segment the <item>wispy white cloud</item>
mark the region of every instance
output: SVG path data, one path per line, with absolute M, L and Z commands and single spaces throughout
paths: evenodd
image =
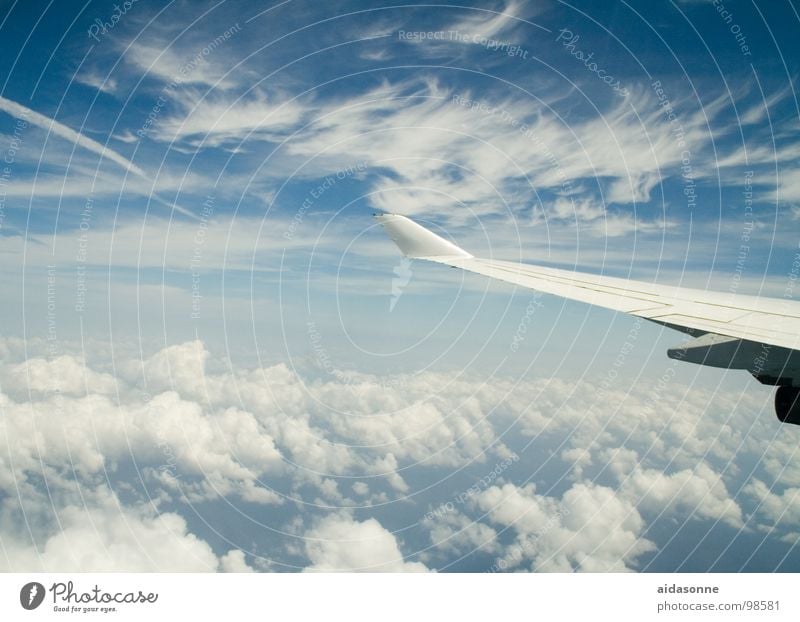
M 238 25 L 232 24 L 213 32 L 208 32 L 203 35 L 193 35 L 191 40 L 181 39 L 171 39 L 165 35 L 161 38 L 138 39 L 125 46 L 123 59 L 129 67 L 167 85 L 174 84 L 178 86 L 201 85 L 218 89 L 227 89 L 242 84 L 245 77 L 252 75 L 245 65 L 232 72 L 231 54 L 232 46 L 229 41 L 241 30 Z
M 103 76 L 96 72 L 90 71 L 78 73 L 75 77 L 75 80 L 80 83 L 107 94 L 114 94 L 117 90 L 119 86 L 116 78 L 111 76 Z
M 130 172 L 142 177 L 146 177 L 144 171 L 122 155 L 111 149 L 59 122 L 18 103 L 0 96 L 0 109 L 10 115 L 24 119 L 29 123 L 45 130 L 50 133 L 110 160 L 114 162 Z
M 189 91 L 181 95 L 179 104 L 183 110 L 183 115 L 168 117 L 158 124 L 158 131 L 152 138 L 164 142 L 171 142 L 190 137 L 195 145 L 216 146 L 227 140 L 238 143 L 248 139 L 277 140 L 283 137 L 299 124 L 307 110 L 295 101 L 277 101 L 260 91 L 254 91 L 245 99 L 230 100 L 213 94 L 203 95 Z
M 547 103 L 472 98 L 472 93 L 457 93 L 432 83 L 385 86 L 348 101 L 341 101 L 320 107 L 308 129 L 291 138 L 287 145 L 288 152 L 323 163 L 347 157 L 363 160 L 392 174 L 379 181 L 372 199 L 376 207 L 410 213 L 439 212 L 455 218 L 460 205 L 466 205 L 477 213 L 503 213 L 509 190 L 515 190 L 513 201 L 540 188 L 560 192 L 572 192 L 584 180 L 610 180 L 605 201 L 623 203 L 648 202 L 652 190 L 666 176 L 678 174 L 682 150 L 646 93 L 621 102 L 601 116 L 566 123 L 547 110 Z M 687 124 L 687 140 L 701 148 L 708 140 L 700 115 Z
M 779 174 L 777 192 L 773 195 L 767 191 L 767 196 L 773 199 L 777 199 L 783 201 L 800 202 L 800 164 L 793 167 L 783 167 Z
M 511 0 L 503 6 L 499 6 L 495 12 L 489 9 L 477 11 L 469 11 L 460 19 L 449 24 L 445 29 L 450 31 L 454 31 L 466 36 L 467 43 L 472 37 L 491 39 L 496 39 L 508 33 L 512 28 L 520 23 L 517 19 L 530 10 L 536 10 L 529 7 L 519 0 Z M 463 37 L 458 41 L 465 41 Z
M 778 90 L 768 96 L 761 101 L 753 105 L 740 114 L 740 123 L 743 125 L 754 125 L 763 123 L 767 118 L 768 111 L 792 93 L 792 88 L 790 86 L 783 89 Z

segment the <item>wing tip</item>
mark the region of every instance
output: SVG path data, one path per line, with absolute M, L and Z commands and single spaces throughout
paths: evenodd
M 436 234 L 408 218 L 399 214 L 385 213 L 374 213 L 373 217 L 382 225 L 391 239 L 406 257 L 423 259 L 430 258 L 473 258 L 471 254 L 449 241 Z

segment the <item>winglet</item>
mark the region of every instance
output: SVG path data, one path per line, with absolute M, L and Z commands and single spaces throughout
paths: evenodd
M 437 235 L 418 224 L 403 216 L 395 214 L 375 214 L 375 218 L 384 228 L 392 240 L 406 257 L 423 259 L 448 257 L 469 258 L 473 256 L 454 244 Z

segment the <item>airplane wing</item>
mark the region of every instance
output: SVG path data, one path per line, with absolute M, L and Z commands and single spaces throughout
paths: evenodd
M 668 351 L 669 357 L 711 366 L 747 370 L 763 383 L 782 386 L 778 393 L 787 415 L 782 420 L 800 425 L 800 302 L 788 299 L 779 299 L 661 285 L 506 261 L 478 258 L 409 219 L 397 214 L 379 214 L 375 217 L 406 257 L 439 263 L 542 292 L 637 316 L 691 334 L 695 339 Z

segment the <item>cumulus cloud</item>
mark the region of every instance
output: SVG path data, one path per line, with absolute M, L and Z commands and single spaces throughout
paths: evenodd
M 800 522 L 800 487 L 787 487 L 780 491 L 772 490 L 761 480 L 755 479 L 744 488 L 745 493 L 755 498 L 757 502 L 757 513 L 766 518 L 766 524 L 762 524 L 761 529 L 770 530 L 777 526 L 782 525 L 799 532 L 798 526 Z
M 430 465 L 459 466 L 481 457 L 485 448 L 493 443 L 495 435 L 482 403 L 473 397 L 474 385 L 467 380 L 456 380 L 445 374 L 429 374 L 411 381 L 389 383 L 374 375 L 354 372 L 336 374 L 310 383 L 283 364 L 252 371 L 239 371 L 232 375 L 207 373 L 206 365 L 209 355 L 202 342 L 189 342 L 163 349 L 141 363 L 133 363 L 127 367 L 129 375 L 143 369 L 148 387 L 155 391 L 175 391 L 185 400 L 197 400 L 214 408 L 225 408 L 236 403 L 255 416 L 291 457 L 293 463 L 313 467 L 315 471 L 333 474 L 350 473 L 354 468 L 370 474 L 384 473 L 395 488 L 405 490 L 406 486 L 396 473 L 399 460 L 409 460 Z M 436 388 L 447 382 L 451 395 L 440 396 Z
M 513 484 L 490 487 L 476 498 L 476 505 L 487 514 L 491 521 L 514 530 L 517 538 L 497 563 L 497 569 L 506 570 L 527 562 L 532 570 L 566 572 L 577 570 L 591 572 L 632 570 L 638 556 L 655 549 L 655 544 L 641 535 L 646 523 L 632 504 L 610 488 L 589 483 L 576 483 L 559 499 L 537 494 L 534 485 L 518 487 Z
M 217 570 L 221 562 L 214 554 L 209 544 L 189 532 L 184 518 L 173 512 L 156 513 L 146 506 L 127 507 L 122 505 L 118 497 L 104 486 L 83 495 L 81 504 L 73 502 L 58 508 L 58 520 L 49 521 L 45 528 L 36 527 L 36 541 L 26 545 L 27 534 L 22 533 L 20 521 L 12 528 L 8 508 L 4 513 L 0 539 L 5 555 L 0 557 L 0 566 L 6 572 L 207 572 Z
M 642 511 L 649 512 L 654 515 L 663 514 L 690 516 L 700 519 L 722 520 L 734 527 L 739 528 L 743 526 L 741 509 L 735 500 L 730 497 L 720 474 L 714 471 L 706 463 L 701 463 L 693 470 L 686 469 L 675 473 L 668 474 L 656 469 L 643 469 L 637 466 L 625 479 L 622 488 L 623 493 Z
M 42 471 L 74 472 L 88 476 L 112 469 L 119 463 L 132 459 L 156 482 L 178 490 L 189 499 L 215 498 L 219 496 L 238 495 L 247 500 L 260 503 L 278 503 L 281 498 L 260 483 L 260 477 L 281 472 L 283 462 L 273 439 L 250 413 L 231 407 L 208 411 L 197 402 L 184 400 L 175 391 L 161 391 L 150 399 L 122 384 L 119 388 L 126 401 L 119 404 L 111 394 L 118 386 L 107 375 L 94 372 L 65 354 L 49 364 L 38 359 L 10 367 L 2 376 L 13 379 L 25 379 L 22 371 L 30 369 L 31 387 L 18 391 L 16 401 L 0 393 L 4 415 L 0 428 L 5 438 L 16 439 L 9 449 L 9 460 L 13 467 L 6 485 Z M 49 377 L 42 370 L 56 374 Z
M 361 572 L 428 572 L 426 566 L 422 563 L 405 561 L 395 536 L 373 518 L 360 522 L 347 515 L 332 515 L 322 520 L 305 534 L 306 541 L 305 545 L 306 553 L 312 563 L 304 571 L 309 572 L 329 572 L 338 571 Z
M 29 392 L 37 394 L 56 392 L 72 396 L 78 396 L 88 393 L 106 395 L 111 395 L 117 388 L 116 380 L 112 375 L 92 370 L 75 357 L 67 355 L 62 355 L 50 360 L 39 357 L 31 358 L 22 363 L 3 366 L 0 370 L 0 378 L 2 385 L 9 394 L 24 400 Z
M 221 571 L 229 573 L 251 573 L 255 571 L 251 566 L 247 564 L 244 552 L 240 550 L 233 549 L 221 557 L 219 561 L 219 567 Z
M 181 514 L 190 505 L 223 501 L 238 507 L 310 504 L 300 554 L 315 569 L 425 570 L 407 555 L 427 547 L 426 564 L 476 552 L 497 557 L 496 570 L 634 570 L 656 544 L 645 532 L 649 524 L 665 520 L 724 525 L 732 529 L 770 529 L 783 538 L 797 532 L 795 446 L 788 435 L 775 435 L 771 417 L 752 417 L 758 400 L 681 385 L 618 388 L 550 378 L 475 377 L 429 370 L 395 383 L 377 375 L 352 371 L 308 377 L 284 364 L 246 369 L 214 356 L 200 340 L 171 345 L 142 358 L 134 347 L 114 360 L 117 375 L 70 353 L 52 359 L 35 353 L 28 359 L 18 340 L 3 339 L 0 346 L 7 362 L 0 366 L 0 443 L 0 490 L 26 504 L 25 513 L 41 515 L 42 528 L 29 546 L 11 547 L 9 557 L 17 567 L 68 567 L 67 542 L 86 540 L 97 554 L 86 560 L 87 567 L 121 567 L 123 557 L 133 559 L 137 568 L 169 567 L 165 557 L 147 558 L 149 544 L 168 531 L 173 545 L 191 551 L 191 568 L 248 571 L 245 552 L 213 551 L 189 530 Z M 529 437 L 532 449 L 519 454 L 525 472 L 537 471 L 545 458 L 562 473 L 563 492 L 540 492 L 540 486 L 512 481 L 514 470 L 467 496 L 458 508 L 424 517 L 411 549 L 369 514 L 369 506 L 402 502 L 412 508 L 422 480 L 444 477 L 430 489 L 442 499 L 455 499 L 447 474 L 480 480 L 491 457 L 509 456 L 507 439 Z M 130 523 L 143 551 L 135 555 L 136 539 L 114 548 L 111 543 L 122 523 Z M 7 504 L 2 540 L 12 540 L 13 508 Z M 52 499 L 42 502 L 42 482 L 46 480 Z M 754 481 L 742 481 L 744 464 Z M 53 511 L 63 518 L 61 528 L 54 523 Z M 80 523 L 81 511 L 92 519 Z M 84 497 L 74 497 L 76 484 Z
M 495 529 L 481 522 L 473 520 L 457 510 L 448 511 L 448 507 L 444 510 L 425 517 L 422 524 L 429 532 L 430 541 L 433 546 L 443 552 L 461 554 L 481 551 L 489 553 L 495 552 L 500 549 L 497 539 L 497 533 Z
M 406 396 L 370 375 L 354 376 L 349 384 L 335 380 L 307 383 L 284 365 L 254 370 L 237 370 L 231 375 L 209 367 L 210 354 L 200 341 L 167 347 L 144 359 L 118 359 L 119 378 L 90 368 L 82 359 L 66 354 L 52 360 L 37 358 L 0 367 L 0 378 L 8 393 L 0 395 L 0 435 L 8 441 L 0 485 L 7 493 L 45 477 L 51 487 L 67 489 L 74 477 L 91 491 L 98 476 L 110 477 L 125 486 L 120 466 L 135 461 L 150 496 L 159 503 L 173 502 L 195 503 L 229 497 L 256 504 L 283 503 L 283 498 L 266 482 L 287 475 L 296 482 L 292 494 L 299 498 L 303 486 L 312 485 L 321 496 L 337 503 L 353 504 L 338 492 L 338 483 L 322 474 L 366 474 L 380 477 L 400 495 L 410 490 L 399 473 L 400 460 L 426 460 L 435 465 L 462 465 L 474 459 L 495 437 L 478 402 L 467 402 L 458 407 L 441 398 L 424 404 L 441 378 L 433 376 L 414 386 Z M 393 537 L 374 522 L 352 523 L 366 541 L 377 535 L 379 558 L 369 557 L 368 551 L 351 558 L 388 569 L 424 570 L 420 564 L 394 563 Z M 142 515 L 144 551 L 150 535 L 165 523 L 182 537 L 188 535 L 178 514 Z M 66 536 L 56 533 L 39 537 L 53 550 L 60 550 L 62 540 L 73 533 L 71 523 L 66 523 Z M 235 553 L 224 559 L 223 569 L 242 568 L 242 558 Z M 317 524 L 316 530 L 345 530 L 349 523 L 335 524 L 334 520 Z M 321 561 L 320 550 L 331 552 L 339 545 L 328 543 L 322 549 L 313 549 L 310 558 Z M 202 569 L 215 569 L 216 558 L 200 555 Z M 357 482 L 352 491 L 361 496 L 371 493 L 365 482 Z M 71 500 L 57 511 L 78 513 L 78 506 Z M 375 502 L 388 502 L 383 491 L 369 496 Z M 92 532 L 100 547 L 110 534 Z M 469 383 L 462 383 L 459 390 L 470 393 Z M 91 568 L 103 564 L 97 559 L 92 559 Z M 127 555 L 125 548 L 113 549 Z

